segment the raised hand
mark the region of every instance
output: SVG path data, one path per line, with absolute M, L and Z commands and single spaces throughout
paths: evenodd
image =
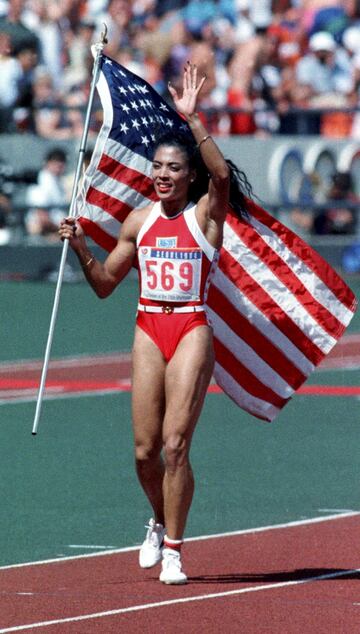
M 203 76 L 199 83 L 197 79 L 197 66 L 188 62 L 187 63 L 184 69 L 183 80 L 183 92 L 181 97 L 175 88 L 169 83 L 168 87 L 177 111 L 185 117 L 191 117 L 196 111 L 197 102 L 198 96 L 203 85 L 206 80 L 206 76 Z

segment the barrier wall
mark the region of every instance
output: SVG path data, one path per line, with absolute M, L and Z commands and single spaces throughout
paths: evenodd
M 269 204 L 293 203 L 299 200 L 304 176 L 316 172 L 326 185 L 334 171 L 351 171 L 354 177 L 356 192 L 360 197 L 360 143 L 349 139 L 328 139 L 320 137 L 277 136 L 272 138 L 234 137 L 219 139 L 219 144 L 224 154 L 245 171 L 257 195 Z
M 230 158 L 246 173 L 255 193 L 265 207 L 280 206 L 284 203 L 284 211 L 280 211 L 279 218 L 286 223 L 288 219 L 288 213 L 285 208 L 286 204 L 300 202 L 304 199 L 306 178 L 315 171 L 325 188 L 335 170 L 351 171 L 354 179 L 356 192 L 360 197 L 360 143 L 349 139 L 339 140 L 321 137 L 277 136 L 266 138 L 258 138 L 247 136 L 236 136 L 217 139 L 220 146 L 226 157 Z M 9 164 L 17 171 L 28 169 L 39 169 L 49 148 L 61 147 L 67 151 L 69 172 L 74 171 L 78 155 L 79 141 L 53 142 L 30 135 L 0 135 L 0 160 Z M 27 273 L 32 277 L 57 266 L 61 247 L 51 246 L 28 246 L 20 245 L 16 247 L 0 246 L 0 275 Z M 354 242 L 354 237 L 333 236 L 321 238 L 308 236 L 308 241 L 325 257 L 337 267 L 341 268 L 341 258 L 344 247 Z M 70 254 L 69 262 L 73 264 Z M 91 140 L 87 145 L 91 147 Z
M 251 136 L 234 136 L 217 138 L 223 153 L 245 171 L 257 195 L 269 204 L 276 204 L 287 201 L 294 202 L 298 198 L 302 177 L 314 171 L 318 172 L 322 178 L 326 178 L 337 169 L 344 171 L 349 170 L 353 172 L 357 192 L 360 196 L 360 143 L 349 139 L 329 139 L 320 137 L 278 136 L 266 138 L 258 138 Z M 79 145 L 78 140 L 56 143 L 30 135 L 0 135 L 0 160 L 8 163 L 16 170 L 40 168 L 44 157 L 49 148 L 61 147 L 67 151 L 69 172 L 75 169 Z

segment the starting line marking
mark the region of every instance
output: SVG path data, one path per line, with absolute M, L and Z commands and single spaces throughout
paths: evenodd
M 141 604 L 129 607 L 116 609 L 78 616 L 16 626 L 0 630 L 0 634 L 19 631 L 34 628 L 50 626 L 60 624 L 78 622 L 88 620 L 97 619 L 150 609 L 158 608 L 167 606 L 221 598 L 250 593 L 301 585 L 314 582 L 327 580 L 352 574 L 356 574 L 360 573 L 360 569 L 349 569 L 313 577 L 308 577 L 303 579 L 249 587 L 223 592 L 181 598 L 145 604 Z

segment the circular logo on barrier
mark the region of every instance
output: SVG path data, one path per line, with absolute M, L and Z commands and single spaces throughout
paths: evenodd
M 286 204 L 290 204 L 298 201 L 303 178 L 303 159 L 302 152 L 297 148 L 286 144 L 281 146 L 275 151 L 269 166 L 268 178 L 270 186 L 274 194 L 280 198 L 280 202 Z

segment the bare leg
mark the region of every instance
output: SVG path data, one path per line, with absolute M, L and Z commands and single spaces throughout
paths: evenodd
M 189 454 L 192 436 L 201 411 L 206 393 L 212 374 L 214 362 L 214 356 L 211 330 L 206 325 L 191 330 L 181 341 L 174 356 L 169 363 L 165 371 L 166 408 L 163 426 L 163 434 L 165 465 L 165 473 L 163 485 L 165 519 L 167 530 L 167 534 L 170 539 L 182 539 L 194 489 L 194 480 L 189 458 Z
M 132 400 L 132 409 L 135 449 L 136 468 L 138 477 L 143 489 L 149 500 L 154 512 L 155 521 L 164 525 L 164 510 L 163 491 L 164 465 L 161 457 L 162 443 L 162 427 L 165 408 L 164 381 L 166 364 L 160 351 L 148 335 L 137 326 L 135 334 L 133 353 Z

